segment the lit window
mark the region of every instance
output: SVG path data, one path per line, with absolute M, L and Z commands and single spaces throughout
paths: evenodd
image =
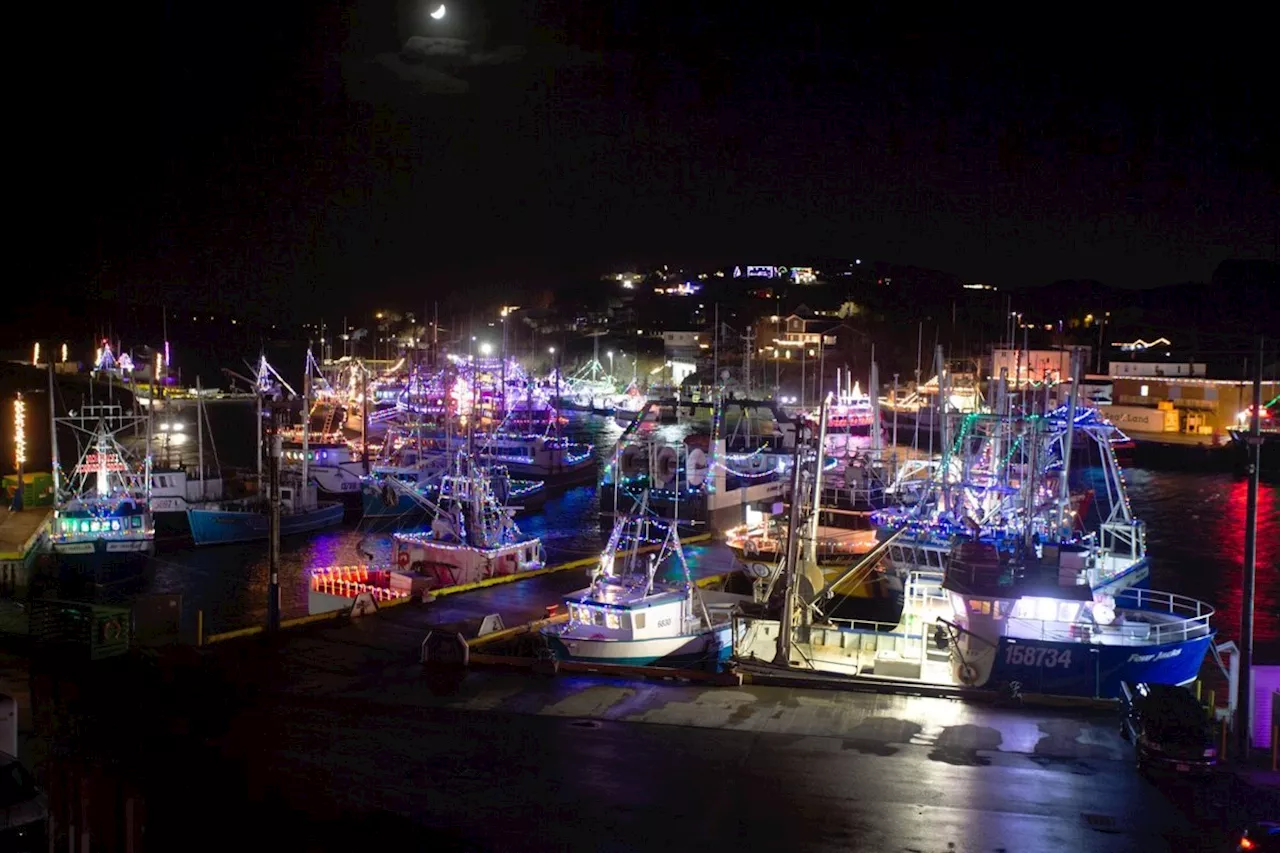
M 1149 386 L 1145 384 L 1141 385 L 1139 390 L 1140 396 L 1144 397 L 1144 398 L 1149 396 Z
M 614 611 L 606 611 L 605 617 L 606 627 L 613 629 L 619 629 L 621 624 L 618 613 Z
M 642 612 L 634 612 L 632 616 L 633 629 L 639 630 L 640 629 L 644 629 L 645 625 L 645 614 Z

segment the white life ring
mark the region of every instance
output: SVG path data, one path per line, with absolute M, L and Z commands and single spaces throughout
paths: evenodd
M 972 686 L 976 684 L 978 680 L 978 671 L 973 665 L 966 663 L 961 666 L 959 673 L 959 678 L 962 684 L 968 686 Z

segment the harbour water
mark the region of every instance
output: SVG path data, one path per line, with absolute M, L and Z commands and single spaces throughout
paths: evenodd
M 1130 468 L 1125 471 L 1133 512 L 1147 523 L 1153 587 L 1201 599 L 1218 608 L 1217 628 L 1223 638 L 1235 638 L 1239 627 L 1246 495 L 1246 480 L 1228 473 L 1184 472 Z M 197 608 L 204 610 L 206 631 L 217 632 L 265 622 L 268 549 L 264 543 L 201 549 L 174 540 L 160 544 L 145 593 L 181 593 L 188 625 Z M 354 523 L 334 530 L 282 542 L 281 553 L 282 608 L 286 618 L 307 613 L 307 571 L 314 566 L 365 562 L 358 549 L 362 546 L 385 560 L 391 541 L 386 534 L 367 534 Z M 592 484 L 551 495 L 542 510 L 519 520 L 522 529 L 542 537 L 551 564 L 599 553 L 601 538 L 596 489 Z M 1280 563 L 1280 484 L 1263 482 L 1260 493 L 1255 643 L 1260 659 L 1280 661 Z M 234 420 L 237 434 L 252 427 L 251 415 L 209 406 L 223 464 L 252 467 L 252 439 L 229 441 L 219 421 Z M 607 456 L 621 430 L 611 418 L 578 416 L 566 430 L 577 439 L 593 442 L 598 457 Z

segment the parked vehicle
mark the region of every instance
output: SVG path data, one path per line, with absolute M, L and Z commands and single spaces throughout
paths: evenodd
M 1218 756 L 1207 714 L 1193 694 L 1185 688 L 1166 684 L 1121 682 L 1121 689 L 1124 712 L 1121 728 L 1121 735 L 1135 744 L 1137 770 L 1141 772 L 1156 770 L 1182 774 L 1210 772 L 1218 764 Z
M 14 757 L 0 751 L 0 849 L 20 853 L 49 849 L 46 837 L 48 812 L 47 799 L 37 786 L 30 772 Z

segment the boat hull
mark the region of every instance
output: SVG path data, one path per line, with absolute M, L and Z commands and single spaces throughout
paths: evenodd
M 996 687 L 1018 681 L 1023 692 L 1065 696 L 1119 698 L 1121 681 L 1169 684 L 1185 684 L 1196 680 L 1214 634 L 1210 633 L 1173 643 L 1144 645 L 1109 645 L 1002 638 L 997 646 L 991 671 L 985 686 Z
M 192 538 L 196 545 L 213 545 L 266 540 L 269 534 L 269 519 L 267 514 L 258 512 L 215 509 L 199 509 L 193 508 L 188 510 L 188 517 Z M 281 514 L 280 533 L 282 537 L 336 526 L 342 522 L 345 508 L 342 503 L 321 503 L 318 507 L 310 510 Z
M 611 640 L 569 636 L 553 631 L 544 632 L 544 636 L 558 659 L 589 663 L 636 666 L 657 666 L 718 668 L 732 654 L 731 623 L 726 623 L 699 633 L 672 637 L 631 640 Z
M 145 575 L 149 559 L 154 553 L 154 539 L 120 541 L 116 540 L 97 539 L 90 541 L 68 542 L 55 542 L 51 549 L 59 564 L 63 578 L 70 581 L 87 582 L 97 585 L 107 585 L 137 580 Z

